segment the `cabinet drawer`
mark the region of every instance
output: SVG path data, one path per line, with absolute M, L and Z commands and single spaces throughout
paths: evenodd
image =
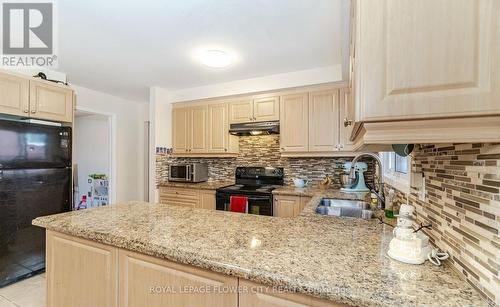
M 170 188 L 164 187 L 166 188 L 160 188 L 160 197 L 170 197 L 186 199 L 197 199 L 198 197 L 198 190 L 187 189 L 179 188 Z

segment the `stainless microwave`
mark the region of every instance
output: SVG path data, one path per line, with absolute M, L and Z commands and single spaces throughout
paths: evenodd
M 208 180 L 208 165 L 204 163 L 193 163 L 191 164 L 175 164 L 169 165 L 169 181 L 188 182 L 202 182 Z

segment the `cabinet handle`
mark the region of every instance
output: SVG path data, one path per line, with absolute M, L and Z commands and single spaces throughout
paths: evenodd
M 227 148 L 224 149 L 226 153 L 228 150 Z
M 36 113 L 36 110 L 31 110 L 31 113 L 34 114 Z
M 29 113 L 29 110 L 28 109 L 24 109 L 23 112 L 25 113 Z
M 353 124 L 353 121 L 348 119 L 349 118 L 344 118 L 344 127 L 347 127 Z
M 282 151 L 285 151 L 285 148 L 281 148 Z
M 249 117 L 249 120 L 253 120 L 253 118 L 251 117 Z

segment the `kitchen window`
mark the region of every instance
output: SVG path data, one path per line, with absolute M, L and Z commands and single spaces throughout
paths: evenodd
M 411 156 L 402 157 L 398 155 L 394 152 L 382 152 L 380 154 L 382 158 L 384 166 L 384 178 L 385 182 L 399 190 L 403 192 L 409 193 L 410 191 L 411 160 Z

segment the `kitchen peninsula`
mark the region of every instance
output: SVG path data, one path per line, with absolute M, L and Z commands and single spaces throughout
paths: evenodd
M 271 306 L 285 306 L 292 303 L 313 306 L 418 306 L 487 306 L 479 294 L 456 274 L 449 265 L 438 267 L 431 264 L 411 265 L 400 263 L 387 257 L 386 252 L 393 229 L 374 220 L 346 219 L 315 215 L 314 209 L 323 196 L 342 198 L 365 198 L 361 195 L 345 194 L 332 190 L 328 192 L 317 192 L 297 218 L 279 218 L 184 207 L 165 204 L 151 204 L 140 202 L 131 202 L 105 207 L 37 218 L 33 224 L 47 229 L 47 268 L 48 306 Z

